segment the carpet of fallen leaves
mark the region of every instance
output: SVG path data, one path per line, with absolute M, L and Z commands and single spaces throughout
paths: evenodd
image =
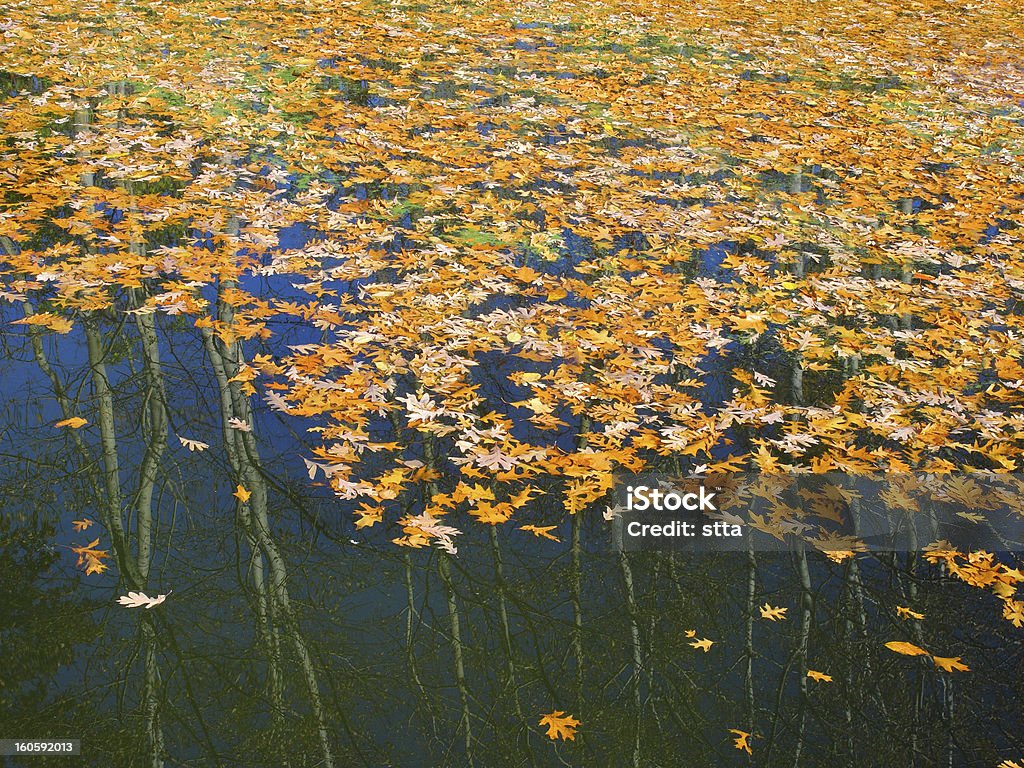
M 1019 471 L 1024 437 L 1021 297 L 1024 293 L 1021 14 L 1008 0 L 969 5 L 954 1 L 547 3 L 248 2 L 4 2 L 0 116 L 0 294 L 31 333 L 70 333 L 85 319 L 143 313 L 181 317 L 244 354 L 231 382 L 317 433 L 323 446 L 305 458 L 311 479 L 325 480 L 366 527 L 400 524 L 399 545 L 455 548 L 456 516 L 552 538 L 551 522 L 522 514 L 550 477 L 561 478 L 567 513 L 595 509 L 618 471 L 650 468 L 949 472 L 969 468 L 1004 473 Z M 996 592 L 1010 621 L 1021 623 L 1020 572 L 984 556 L 936 547 L 928 555 L 968 583 Z M 310 343 L 273 347 L 274 325 L 285 321 L 317 331 Z M 401 494 L 425 485 L 432 495 L 421 515 L 401 517 Z M 709 400 L 704 382 L 713 368 L 728 381 L 722 397 Z M 75 550 L 94 571 L 106 567 L 91 545 Z M 181 436 L 192 451 L 209 445 Z

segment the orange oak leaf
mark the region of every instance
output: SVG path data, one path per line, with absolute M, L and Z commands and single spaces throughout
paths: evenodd
M 965 664 L 961 662 L 960 657 L 954 657 L 948 658 L 946 657 L 932 656 L 932 660 L 936 666 L 944 671 L 949 672 L 958 671 L 963 672 L 970 671 L 969 667 Z
M 543 715 L 540 719 L 539 724 L 548 728 L 546 735 L 553 740 L 560 738 L 563 740 L 575 740 L 575 729 L 580 725 L 580 721 L 577 720 L 563 711 L 554 711 L 551 713 Z
M 62 334 L 68 333 L 73 326 L 72 321 L 53 313 L 45 312 L 41 312 L 29 316 L 19 320 L 12 321 L 12 324 L 23 324 L 44 327 Z
M 736 729 L 729 729 L 729 732 L 735 735 L 734 743 L 734 747 L 739 750 L 746 751 L 748 755 L 753 753 L 749 743 L 751 733 Z
M 358 509 L 352 512 L 358 518 L 355 522 L 355 528 L 360 529 L 370 527 L 382 521 L 383 517 L 381 508 L 362 503 Z
M 110 557 L 107 551 L 97 549 L 99 542 L 99 537 L 88 544 L 80 547 L 70 546 L 71 551 L 78 555 L 76 565 L 84 569 L 87 576 L 96 573 L 102 573 L 108 569 L 107 564 L 101 561 Z

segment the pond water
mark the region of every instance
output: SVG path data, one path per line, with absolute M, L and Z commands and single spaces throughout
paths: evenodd
M 3 765 L 189 768 L 823 766 L 1017 768 L 1024 763 L 1024 581 L 1014 543 L 947 557 L 917 540 L 897 552 L 803 547 L 804 509 L 791 510 L 772 549 L 623 551 L 610 484 L 625 471 L 703 476 L 706 467 L 789 472 L 1019 472 L 1022 438 L 1020 104 L 1018 12 L 1007 3 L 985 4 L 966 33 L 948 4 L 702 2 L 629 4 L 347 2 L 342 3 L 94 3 L 72 10 L 8 3 L 0 46 L 0 739 L 79 739 L 82 756 L 0 756 Z M 986 507 L 965 505 L 970 524 L 987 525 Z
M 128 587 L 115 551 L 107 571 L 83 576 L 72 548 L 98 538 L 110 550 L 103 512 L 108 507 L 98 401 L 81 331 L 44 338 L 38 356 L 24 333 L 3 333 L 0 555 L 0 724 L 14 738 L 80 738 L 85 763 L 104 766 L 725 765 L 745 761 L 728 729 L 751 733 L 759 765 L 993 765 L 1020 747 L 1021 639 L 987 601 L 914 556 L 871 553 L 841 563 L 789 553 L 619 553 L 612 545 L 611 528 L 596 510 L 554 526 L 555 542 L 503 526 L 465 525 L 454 557 L 436 548 L 409 550 L 391 544 L 395 526 L 358 529 L 347 503 L 307 472 L 314 445 L 298 420 L 259 403 L 253 415 L 254 462 L 265 484 L 269 535 L 280 564 L 256 555 L 233 495 L 237 476 L 225 447 L 215 378 L 200 334 L 172 317 L 155 323 L 171 434 L 154 473 L 148 596 L 168 595 L 153 609 L 118 606 Z M 116 441 L 121 506 L 129 538 L 138 534 L 137 495 L 146 458 L 143 415 L 153 394 L 141 363 L 139 336 L 133 324 L 111 322 L 101 326 Z M 957 677 L 937 671 L 929 661 L 892 654 L 882 641 L 942 638 L 942 655 L 970 660 L 971 672 Z M 550 741 L 538 719 L 551 711 L 567 711 L 582 723 L 574 741 Z M 63 416 L 52 381 L 91 424 L 78 431 L 52 427 Z M 530 501 L 529 514 L 559 520 L 563 502 L 554 492 Z M 924 631 L 896 619 L 896 606 L 911 604 L 930 619 Z M 756 612 L 762 603 L 789 607 L 785 621 L 765 621 Z M 283 328 L 269 344 L 307 343 L 310 329 L 291 335 Z M 56 765 L 70 758 L 32 757 L 10 765 Z M 704 392 L 707 400 L 729 389 L 711 378 Z M 175 435 L 209 444 L 203 451 L 188 450 Z M 806 668 L 829 674 L 831 682 L 807 680 Z M 83 532 L 72 530 L 73 520 L 98 521 Z

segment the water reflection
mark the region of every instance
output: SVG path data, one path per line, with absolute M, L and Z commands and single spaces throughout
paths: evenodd
M 994 765 L 1020 748 L 1021 638 L 983 599 L 912 557 L 869 555 L 837 563 L 804 554 L 617 554 L 601 516 L 579 516 L 553 529 L 558 542 L 526 535 L 510 526 L 465 525 L 455 557 L 437 549 L 403 550 L 388 542 L 394 532 L 355 528 L 349 510 L 308 475 L 300 457 L 312 449 L 286 416 L 253 404 L 237 378 L 243 348 L 152 314 L 95 320 L 65 337 L 4 334 L 2 463 L 4 509 L 0 524 L 0 718 L 6 736 L 82 738 L 86 764 L 107 766 L 720 765 L 748 759 L 735 749 L 730 728 L 749 734 L 757 765 Z M 927 659 L 900 657 L 882 647 L 887 640 L 905 640 L 970 660 L 970 675 L 941 674 Z M 575 742 L 551 742 L 537 724 L 542 713 L 568 711 L 582 722 Z M 97 539 L 110 554 L 108 570 L 84 576 L 71 549 Z M 169 596 L 152 610 L 123 608 L 114 601 L 128 590 Z M 529 502 L 538 519 L 560 519 L 560 497 L 547 493 Z M 757 610 L 762 603 L 789 607 L 786 621 L 764 621 Z M 910 605 L 928 616 L 928 623 L 898 621 L 895 607 Z M 77 415 L 88 427 L 53 429 L 54 422 Z M 60 758 L 35 757 L 23 764 L 60 764 Z M 87 530 L 73 531 L 71 520 L 94 520 Z M 831 683 L 807 678 L 809 669 L 829 675 Z M 176 437 L 210 446 L 192 451 Z

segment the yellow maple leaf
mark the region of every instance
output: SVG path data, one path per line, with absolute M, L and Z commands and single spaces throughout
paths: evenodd
M 833 682 L 833 678 L 829 675 L 821 672 L 809 669 L 806 676 L 818 682 Z
M 702 650 L 706 653 L 710 648 L 713 643 L 710 639 L 704 638 L 705 639 L 695 640 L 688 644 L 693 648 Z
M 563 740 L 575 740 L 575 729 L 580 725 L 580 721 L 577 720 L 563 711 L 555 711 L 545 715 L 540 718 L 539 724 L 548 728 L 546 735 L 553 740 L 560 738 Z
M 80 532 L 85 530 L 95 523 L 90 518 L 85 518 L 81 520 L 72 520 L 72 527 L 75 532 Z
M 251 491 L 247 490 L 245 487 L 240 484 L 238 484 L 235 491 L 232 495 L 237 498 L 240 502 L 244 503 L 248 501 L 251 496 Z

